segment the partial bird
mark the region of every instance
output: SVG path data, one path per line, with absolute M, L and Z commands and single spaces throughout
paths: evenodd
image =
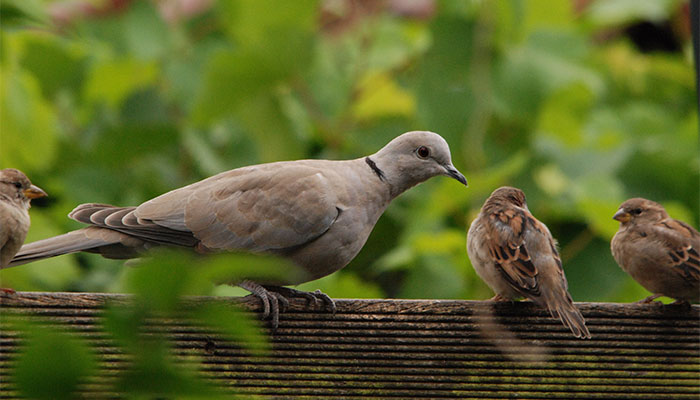
M 289 258 L 306 272 L 306 279 L 292 282 L 270 282 L 248 279 L 236 283 L 262 300 L 264 318 L 271 315 L 273 328 L 277 326 L 280 302 L 283 308 L 287 302 L 286 297 L 302 296 L 310 300 L 323 302 L 333 311 L 335 307 L 331 298 L 317 291 L 311 294 L 280 286 L 294 285 L 324 277 L 346 266 L 360 251 L 378 219 L 393 199 L 408 189 L 434 176 L 442 175 L 450 177 L 466 185 L 466 179 L 452 164 L 450 150 L 446 141 L 436 133 L 425 131 L 411 131 L 398 136 L 373 155 L 352 160 L 305 160 L 278 162 L 244 167 L 228 171 L 164 194 L 135 207 L 120 207 L 103 204 L 83 204 L 73 210 L 68 216 L 89 226 L 69 233 L 25 245 L 10 265 L 17 265 L 49 257 L 82 251 L 99 253 L 108 258 L 135 258 L 149 248 L 162 245 L 189 248 L 198 253 L 241 251 L 272 254 Z
M 547 227 L 531 214 L 527 206 L 525 195 L 520 189 L 509 187 L 502 187 L 495 190 L 485 202 L 478 216 L 472 223 L 468 233 L 467 246 L 469 258 L 477 273 L 495 292 L 494 301 L 505 301 L 525 297 L 548 310 L 551 316 L 559 319 L 578 338 L 591 338 L 583 317 L 574 304 L 568 290 L 568 285 L 562 266 L 556 243 Z
M 648 303 L 661 296 L 673 298 L 679 303 L 700 302 L 700 235 L 696 229 L 681 221 L 673 219 L 669 216 L 663 206 L 653 201 L 642 198 L 632 198 L 622 203 L 612 218 L 620 222 L 619 229 L 611 241 L 611 251 L 619 266 L 641 285 L 653 294 L 638 303 Z
M 31 183 L 24 173 L 14 168 L 0 169 L 0 269 L 7 267 L 24 242 L 30 226 L 30 217 L 28 211 L 31 206 L 30 201 L 36 198 L 47 196 L 46 192 Z

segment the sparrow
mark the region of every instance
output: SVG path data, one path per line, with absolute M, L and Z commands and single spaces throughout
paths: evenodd
M 648 303 L 661 296 L 665 296 L 676 299 L 678 303 L 700 302 L 700 235 L 697 230 L 685 223 L 671 218 L 660 204 L 643 198 L 632 198 L 622 203 L 612 218 L 620 222 L 619 229 L 611 241 L 611 251 L 619 266 L 641 285 L 654 294 L 638 302 Z
M 568 290 L 568 284 L 562 266 L 556 243 L 547 227 L 531 214 L 527 206 L 525 195 L 520 189 L 509 187 L 502 187 L 495 190 L 485 202 L 478 216 L 471 225 L 468 234 L 467 245 L 468 255 L 476 272 L 495 292 L 494 301 L 514 300 L 523 297 L 530 299 L 536 304 L 547 309 L 552 317 L 559 318 L 564 326 L 568 327 L 576 338 L 591 338 L 582 315 L 574 305 Z
M 20 249 L 28 232 L 30 224 L 29 208 L 31 199 L 47 196 L 46 192 L 31 183 L 24 173 L 16 169 L 8 168 L 0 170 L 0 269 L 6 267 Z

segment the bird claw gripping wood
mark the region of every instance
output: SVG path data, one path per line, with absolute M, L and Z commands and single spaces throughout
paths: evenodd
M 334 316 L 337 309 L 333 300 L 328 295 L 317 289 L 312 292 L 307 292 L 282 286 L 266 286 L 264 288 L 270 291 L 275 292 L 288 298 L 302 298 L 306 300 L 306 307 L 310 307 L 313 301 L 314 308 L 321 308 L 331 312 Z
M 285 312 L 289 307 L 289 298 L 305 298 L 307 308 L 313 302 L 315 307 L 321 305 L 335 316 L 336 310 L 335 302 L 327 295 L 318 290 L 311 292 L 307 292 L 280 286 L 261 285 L 251 281 L 246 280 L 239 283 L 238 286 L 251 292 L 251 294 L 261 300 L 263 308 L 262 315 L 262 320 L 270 318 L 272 331 L 275 331 L 279 326 L 279 316 L 280 312 Z
M 319 290 L 318 289 L 312 292 L 308 292 L 290 288 L 277 286 L 265 286 L 266 289 L 280 294 L 288 298 L 302 298 L 306 300 L 306 308 L 310 307 L 312 302 L 315 308 L 321 308 L 331 312 L 335 316 L 337 309 L 334 300 L 324 293 Z

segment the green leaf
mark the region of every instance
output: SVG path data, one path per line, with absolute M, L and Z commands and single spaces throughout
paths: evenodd
M 263 254 L 242 253 L 226 253 L 208 256 L 200 262 L 196 273 L 209 281 L 216 283 L 234 283 L 244 279 L 263 282 L 278 282 L 284 284 L 294 284 L 308 280 L 307 273 L 288 259 L 276 256 Z
M 315 24 L 318 7 L 318 2 L 314 0 L 302 0 L 280 3 L 273 0 L 243 0 L 232 2 L 222 2 L 217 5 L 224 21 L 229 22 L 224 26 L 232 38 L 244 46 L 263 47 L 270 44 L 270 41 L 277 42 L 286 40 L 300 32 L 311 32 Z
M 426 257 L 421 257 L 421 262 L 408 270 L 408 274 L 403 283 L 399 296 L 401 298 L 420 298 L 447 299 L 462 298 L 464 290 L 464 278 L 457 269 L 453 268 L 447 257 L 438 255 L 431 255 Z
M 192 317 L 210 329 L 221 335 L 226 339 L 232 341 L 248 350 L 255 356 L 265 356 L 269 355 L 272 348 L 270 343 L 261 326 L 260 321 L 249 314 L 241 310 L 236 304 L 226 305 L 215 303 L 208 303 L 197 306 L 192 312 Z
M 369 74 L 360 81 L 358 89 L 358 98 L 353 106 L 353 112 L 356 119 L 363 121 L 368 121 L 373 119 L 391 116 L 404 116 L 408 117 L 413 115 L 415 111 L 415 100 L 412 94 L 399 86 L 391 78 L 388 74 L 382 73 L 377 73 L 373 74 Z
M 52 99 L 62 91 L 77 92 L 85 77 L 86 69 L 86 47 L 64 39 L 35 32 L 23 32 L 15 35 L 13 40 L 21 41 L 23 49 L 20 64 L 37 79 L 46 98 Z
M 156 4 L 149 2 L 135 2 L 129 8 L 127 13 L 124 17 L 124 26 L 123 33 L 125 42 L 129 49 L 131 54 L 136 58 L 146 60 L 152 60 L 164 57 L 170 49 L 170 37 L 169 33 L 170 29 L 156 8 Z
M 612 219 L 612 217 L 624 199 L 623 189 L 619 182 L 614 178 L 606 175 L 600 175 L 590 174 L 573 182 L 570 192 L 575 200 L 576 208 L 579 213 L 583 215 L 592 230 L 607 240 L 611 239 L 618 229 L 618 223 Z
M 91 102 L 98 103 L 103 102 L 112 107 L 117 108 L 126 98 L 130 94 L 136 90 L 146 88 L 155 82 L 157 78 L 158 68 L 154 62 L 141 61 L 131 58 L 100 61 L 90 71 L 84 87 L 84 94 L 86 99 Z
M 34 399 L 74 399 L 79 383 L 84 383 L 86 378 L 93 373 L 95 365 L 94 356 L 88 349 L 86 344 L 67 333 L 49 330 L 38 325 L 25 323 L 22 329 L 26 337 L 26 342 L 22 345 L 15 368 L 13 372 L 16 384 L 22 396 Z
M 150 310 L 169 312 L 176 310 L 180 303 L 181 297 L 185 295 L 204 294 L 206 290 L 211 288 L 211 284 L 199 274 L 194 264 L 194 258 L 191 252 L 159 249 L 149 257 L 141 261 L 138 266 L 129 271 L 126 279 L 127 291 L 136 295 L 139 303 L 143 304 Z
M 49 17 L 44 2 L 40 0 L 3 0 L 0 4 L 0 15 L 2 15 L 2 20 L 1 28 L 4 30 L 14 27 L 20 26 L 25 27 L 28 25 L 46 25 L 49 21 Z
M 598 26 L 604 26 L 619 25 L 640 20 L 649 21 L 660 21 L 668 17 L 677 7 L 680 1 L 676 0 L 664 0 L 646 1 L 640 2 L 636 0 L 597 0 L 588 5 L 585 16 Z
M 417 115 L 422 124 L 439 133 L 450 143 L 455 143 L 467 127 L 473 106 L 477 100 L 469 81 L 469 72 L 473 61 L 472 57 L 474 48 L 474 21 L 451 17 L 439 17 L 432 21 L 430 28 L 433 36 L 432 46 L 419 65 L 419 77 L 416 82 Z
M 48 168 L 52 163 L 55 156 L 58 131 L 57 119 L 53 108 L 42 96 L 40 87 L 35 79 L 27 73 L 18 69 L 13 70 L 0 66 L 0 115 L 1 124 L 0 143 L 0 168 L 11 167 L 20 169 L 26 172 L 38 169 Z
M 217 391 L 205 381 L 197 377 L 195 367 L 192 362 L 176 362 L 170 353 L 165 341 L 154 338 L 148 338 L 139 351 L 134 354 L 134 359 L 131 366 L 120 376 L 114 387 L 114 393 L 127 393 L 134 398 L 209 398 L 216 395 Z
M 375 283 L 362 280 L 354 274 L 344 270 L 343 272 L 335 273 L 314 281 L 308 282 L 298 286 L 297 289 L 307 291 L 321 290 L 323 292 L 333 298 L 381 298 L 385 297 L 381 288 Z

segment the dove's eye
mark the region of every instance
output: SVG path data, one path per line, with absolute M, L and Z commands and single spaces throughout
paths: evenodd
M 430 150 L 428 147 L 424 146 L 420 146 L 416 151 L 417 154 L 419 158 L 423 158 L 424 159 L 430 156 Z

